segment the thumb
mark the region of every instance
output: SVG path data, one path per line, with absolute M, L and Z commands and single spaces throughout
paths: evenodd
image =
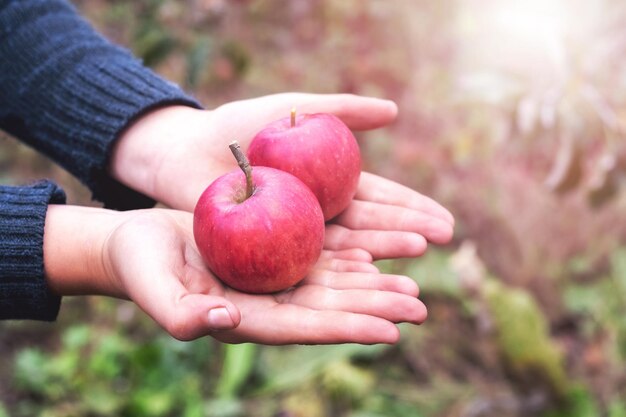
M 237 307 L 223 297 L 201 294 L 193 294 L 187 293 L 165 305 L 160 306 L 159 318 L 154 317 L 174 338 L 185 341 L 192 340 L 219 331 L 232 329 L 238 326 L 241 320 L 241 315 Z
M 241 320 L 241 315 L 239 310 L 234 304 L 223 297 L 219 296 L 200 293 L 191 293 L 179 282 L 173 280 L 169 282 L 175 282 L 173 289 L 171 285 L 162 286 L 154 284 L 150 292 L 145 291 L 136 293 L 132 300 L 150 316 L 173 337 L 179 340 L 188 341 L 219 331 L 232 329 L 238 326 Z

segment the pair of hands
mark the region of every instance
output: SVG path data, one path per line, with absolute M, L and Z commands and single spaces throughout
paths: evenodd
M 434 201 L 408 188 L 369 173 L 362 173 L 357 193 L 349 207 L 326 226 L 325 249 L 313 271 L 293 289 L 274 295 L 250 295 L 224 287 L 205 266 L 197 252 L 192 233 L 192 211 L 199 196 L 212 180 L 237 167 L 227 145 L 236 138 L 245 150 L 256 132 L 269 122 L 287 115 L 294 105 L 302 113 L 328 112 L 340 117 L 352 130 L 368 130 L 384 126 L 396 119 L 397 107 L 389 101 L 350 95 L 321 95 L 288 93 L 229 103 L 209 112 L 177 106 L 158 109 L 140 118 L 123 133 L 113 152 L 110 169 L 112 175 L 120 181 L 176 210 L 148 210 L 118 214 L 102 243 L 101 262 L 96 267 L 104 277 L 101 292 L 131 299 L 177 339 L 188 340 L 208 334 L 224 342 L 254 342 L 268 344 L 306 343 L 395 343 L 399 336 L 396 322 L 421 323 L 426 317 L 426 307 L 417 299 L 418 287 L 411 278 L 380 273 L 372 263 L 375 259 L 420 256 L 429 242 L 444 244 L 451 239 L 454 221 L 450 213 Z

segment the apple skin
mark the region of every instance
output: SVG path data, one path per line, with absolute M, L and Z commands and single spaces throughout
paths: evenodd
M 252 174 L 255 189 L 251 196 L 244 200 L 246 191 L 246 178 L 242 171 L 233 171 L 218 178 L 203 192 L 195 208 L 193 230 L 198 249 L 207 265 L 216 276 L 230 287 L 249 293 L 272 293 L 291 287 L 304 278 L 319 258 L 322 250 L 325 232 L 323 215 L 317 200 L 311 191 L 297 178 L 285 172 L 265 167 L 254 167 Z
M 291 117 L 283 118 L 269 124 L 254 137 L 248 149 L 248 157 L 252 166 L 266 166 L 286 171 L 297 177 L 311 189 L 321 205 L 325 220 L 330 220 L 344 210 L 350 203 L 356 193 L 361 169 L 361 159 L 358 143 L 349 128 L 336 116 L 324 113 L 298 115 L 295 120 L 295 126 L 291 127 Z

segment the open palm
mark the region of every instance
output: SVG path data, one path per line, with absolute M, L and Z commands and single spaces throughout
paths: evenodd
M 223 286 L 204 265 L 195 245 L 192 232 L 192 214 L 180 211 L 163 210 L 147 210 L 134 212 L 109 236 L 104 252 L 104 261 L 108 272 L 124 293 L 173 336 L 182 340 L 190 340 L 209 334 L 219 340 L 232 343 L 249 342 L 268 344 L 302 343 L 313 344 L 355 342 L 360 343 L 394 343 L 400 335 L 394 323 L 405 322 L 420 323 L 426 318 L 426 307 L 417 299 L 418 287 L 411 279 L 401 276 L 381 274 L 369 263 L 371 257 L 362 250 L 326 251 L 310 274 L 294 288 L 277 294 L 267 295 L 246 294 Z M 217 325 L 209 320 L 210 311 L 219 311 L 223 318 Z M 224 323 L 224 314 L 230 318 L 230 324 Z

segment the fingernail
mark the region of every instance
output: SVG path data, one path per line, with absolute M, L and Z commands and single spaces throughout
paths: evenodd
M 234 322 L 228 311 L 225 307 L 220 307 L 212 309 L 208 312 L 208 322 L 211 329 L 217 330 L 221 330 L 230 329 L 234 327 Z

